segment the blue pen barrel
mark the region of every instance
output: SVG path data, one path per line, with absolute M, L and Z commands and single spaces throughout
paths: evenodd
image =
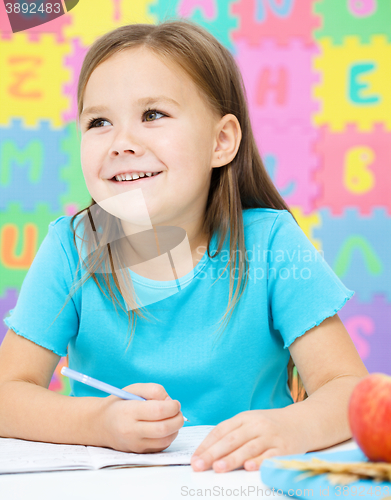
M 64 367 L 60 370 L 62 374 L 74 380 L 94 388 L 101 391 L 118 397 L 125 400 L 134 400 L 145 401 L 145 398 L 135 395 L 123 390 L 110 385 L 88 376 L 66 367 Z
M 77 381 L 101 391 L 118 397 L 125 400 L 131 400 L 146 401 L 146 399 L 123 390 L 110 385 L 88 376 L 66 367 L 61 368 L 61 374 L 76 381 Z M 183 420 L 188 421 L 185 416 Z

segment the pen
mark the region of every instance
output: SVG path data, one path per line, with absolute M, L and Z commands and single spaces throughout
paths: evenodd
M 118 397 L 125 400 L 133 400 L 146 401 L 146 399 L 110 385 L 66 367 L 61 368 L 61 374 L 84 384 L 107 393 Z M 190 421 L 185 417 L 183 417 L 185 421 Z

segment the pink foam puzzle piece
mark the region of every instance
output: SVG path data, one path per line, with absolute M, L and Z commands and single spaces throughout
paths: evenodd
M 178 6 L 178 14 L 182 17 L 186 18 L 191 16 L 196 9 L 201 9 L 206 20 L 214 20 L 217 16 L 217 9 L 216 0 L 182 0 Z
M 316 196 L 319 196 L 320 186 L 315 183 L 313 175 L 318 167 L 318 159 L 314 149 L 317 133 L 315 129 L 307 127 L 292 126 L 288 123 L 285 127 L 275 127 L 258 123 L 254 126 L 255 139 L 268 172 L 279 192 L 289 206 L 300 206 L 305 216 L 314 210 Z
M 78 80 L 83 61 L 88 50 L 88 47 L 83 46 L 78 38 L 72 40 L 72 55 L 65 57 L 64 65 L 71 69 L 72 80 L 68 83 L 64 85 L 64 94 L 70 97 L 70 109 L 69 109 L 63 113 L 63 119 L 65 123 L 78 119 L 77 102 L 77 90 Z
M 3 340 L 8 330 L 8 326 L 2 321 L 8 314 L 11 309 L 15 307 L 19 291 L 15 288 L 6 288 L 2 296 L 0 294 L 0 320 L 1 318 L 0 327 L 0 345 Z
M 245 40 L 251 45 L 258 45 L 264 37 L 271 37 L 275 39 L 276 43 L 284 45 L 289 43 L 293 37 L 297 37 L 307 44 L 313 45 L 313 31 L 321 26 L 321 18 L 314 12 L 313 5 L 316 0 L 240 0 L 232 5 L 231 10 L 233 14 L 238 16 L 240 20 L 239 29 L 232 32 L 233 41 Z
M 340 215 L 346 206 L 357 207 L 360 213 L 368 215 L 375 206 L 385 207 L 388 213 L 391 214 L 391 171 L 389 167 L 391 163 L 391 131 L 386 130 L 382 124 L 375 124 L 370 132 L 359 131 L 355 124 L 350 124 L 341 132 L 333 132 L 326 126 L 319 128 L 319 141 L 316 147 L 320 158 L 320 169 L 315 175 L 316 180 L 322 185 L 322 191 L 316 202 L 316 208 L 329 207 L 333 215 Z
M 268 122 L 276 126 L 283 126 L 287 123 L 295 122 L 303 126 L 311 127 L 311 115 L 318 110 L 318 103 L 313 100 L 311 94 L 311 87 L 318 78 L 318 74 L 312 71 L 312 59 L 318 51 L 317 47 L 307 47 L 299 40 L 292 40 L 287 47 L 279 47 L 274 40 L 267 39 L 255 47 L 242 40 L 237 42 L 237 53 L 235 59 L 241 71 L 245 85 L 252 120 L 255 127 L 260 123 Z

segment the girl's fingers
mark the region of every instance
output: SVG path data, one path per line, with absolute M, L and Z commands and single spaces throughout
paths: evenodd
M 244 462 L 244 466 L 245 470 L 250 471 L 260 470 L 259 469 L 262 463 L 265 459 L 277 456 L 280 456 L 284 454 L 279 449 L 275 448 L 272 448 L 265 451 L 265 452 L 258 456 L 254 458 L 249 459 Z
M 239 427 L 240 427 L 241 423 L 237 419 L 233 418 L 224 421 L 218 424 L 206 437 L 195 451 L 193 455 L 192 459 L 195 457 L 199 458 L 203 454 L 212 446 L 232 431 Z
M 144 438 L 142 439 L 152 440 L 156 440 L 170 436 L 178 432 L 181 427 L 183 427 L 183 417 L 181 412 L 174 417 L 163 420 L 157 421 L 138 421 L 138 434 Z
M 265 440 L 257 436 L 256 438 L 246 441 L 242 446 L 231 453 L 225 455 L 220 459 L 213 462 L 213 469 L 217 472 L 227 472 L 242 467 L 245 462 L 253 457 L 258 457 L 265 449 Z
M 144 398 L 148 400 L 152 399 L 153 400 L 165 400 L 169 396 L 163 386 L 159 384 L 151 383 L 136 383 L 123 388 L 123 390 Z
M 135 419 L 141 421 L 154 422 L 172 418 L 180 414 L 181 418 L 183 419 L 180 409 L 181 407 L 179 401 L 175 400 L 167 400 L 163 401 L 155 400 L 149 400 L 145 401 L 130 401 L 135 404 L 133 409 L 132 407 L 132 414 Z
M 252 439 L 256 437 L 256 434 L 250 426 L 241 426 L 227 434 L 203 452 L 197 454 L 196 451 L 191 460 L 191 464 L 196 471 L 207 470 L 217 461 L 226 457 L 235 452 L 234 457 L 239 456 L 235 450 L 243 449 L 243 447 L 247 443 L 252 443 L 250 449 L 253 454 L 248 454 L 245 458 L 256 456 L 263 450 L 258 447 L 255 451 Z M 220 463 L 222 467 L 228 465 L 226 464 Z M 237 467 L 232 466 L 230 470 Z
M 264 459 L 284 454 L 277 448 L 266 448 L 264 439 L 258 437 L 249 441 L 248 441 L 231 453 L 227 454 L 223 454 L 221 458 L 213 462 L 212 466 L 215 472 L 219 473 L 224 472 L 228 472 L 244 466 L 245 469 L 249 471 L 255 471 L 259 469 Z
M 146 438 L 142 440 L 143 453 L 153 453 L 161 451 L 167 448 L 174 441 L 178 434 L 178 430 L 176 432 L 167 436 L 160 438 Z

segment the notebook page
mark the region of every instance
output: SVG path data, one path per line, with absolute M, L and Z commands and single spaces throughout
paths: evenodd
M 61 470 L 91 469 L 92 465 L 86 447 L 77 445 L 63 445 L 7 438 L 0 438 L 0 474 L 11 473 L 31 472 Z
M 161 452 L 141 454 L 121 452 L 107 448 L 94 447 L 88 446 L 87 448 L 90 454 L 91 461 L 96 469 L 110 466 L 129 465 L 190 465 L 190 459 L 196 449 L 215 426 L 195 426 L 183 427 L 179 430 L 177 438 L 174 441 L 167 449 Z

